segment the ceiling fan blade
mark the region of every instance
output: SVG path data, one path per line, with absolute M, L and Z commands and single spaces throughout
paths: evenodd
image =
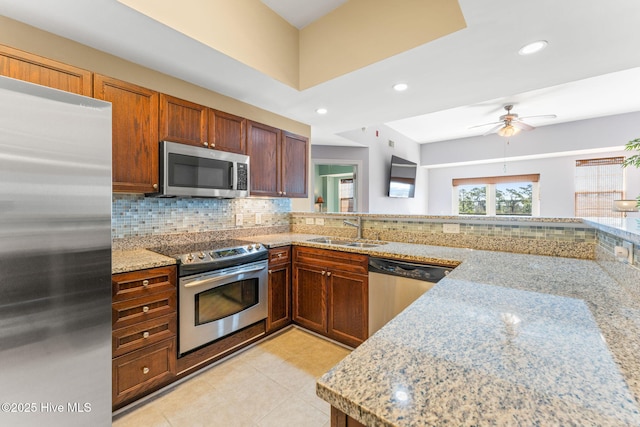
M 527 131 L 532 130 L 535 128 L 535 127 L 523 122 L 519 120 L 517 121 L 513 121 L 511 124 L 516 128 Z
M 501 124 L 504 122 L 502 121 L 496 121 L 498 122 L 494 122 L 482 124 L 473 126 L 468 128 L 468 129 L 472 129 L 474 128 L 486 126 L 490 125 Z
M 557 118 L 557 115 L 553 114 L 548 114 L 550 115 L 538 115 L 530 116 L 520 117 L 520 119 L 539 118 Z
M 485 136 L 495 132 L 504 126 L 504 123 L 500 122 L 498 125 L 485 132 L 482 136 Z

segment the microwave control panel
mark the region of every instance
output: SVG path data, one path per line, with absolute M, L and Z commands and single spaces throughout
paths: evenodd
M 237 190 L 248 190 L 248 163 L 237 163 Z

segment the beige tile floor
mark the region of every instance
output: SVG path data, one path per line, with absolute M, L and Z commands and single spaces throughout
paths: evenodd
M 315 380 L 351 352 L 345 348 L 296 328 L 291 328 L 244 351 L 223 362 L 208 369 L 130 411 L 117 415 L 113 421 L 113 427 L 195 427 L 199 426 L 250 427 L 291 426 L 330 427 L 330 405 L 315 395 Z

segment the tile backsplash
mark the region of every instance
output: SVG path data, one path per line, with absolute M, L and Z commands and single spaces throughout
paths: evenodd
M 289 226 L 291 206 L 291 200 L 286 198 L 250 198 L 228 199 L 190 198 L 151 198 L 140 195 L 124 194 L 113 194 L 112 199 L 112 239 L 141 236 L 183 233 L 191 233 L 259 227 Z M 242 215 L 242 225 L 236 225 L 237 215 Z

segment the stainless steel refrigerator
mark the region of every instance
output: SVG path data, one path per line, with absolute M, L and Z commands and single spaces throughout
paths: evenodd
M 0 76 L 0 426 L 111 426 L 111 281 L 111 104 L 104 102 Z

